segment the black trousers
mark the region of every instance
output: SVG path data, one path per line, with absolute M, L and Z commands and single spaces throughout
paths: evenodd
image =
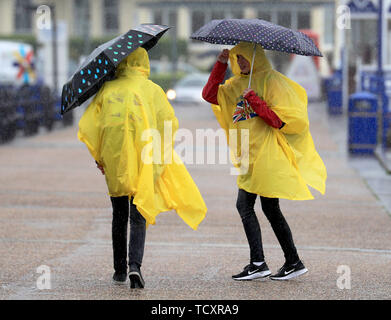
M 141 266 L 144 253 L 146 230 L 146 222 L 143 216 L 139 212 L 133 202 L 133 198 L 131 198 L 130 203 L 128 196 L 121 197 L 111 197 L 112 206 L 113 208 L 112 231 L 112 245 L 113 249 L 114 271 L 121 273 L 127 273 L 127 231 L 128 217 L 130 222 L 129 254 L 129 265 L 135 263 Z
M 246 190 L 239 189 L 236 207 L 240 214 L 250 249 L 250 262 L 259 262 L 264 261 L 264 256 L 260 226 L 254 210 L 254 207 L 257 195 L 244 191 Z M 270 223 L 283 251 L 287 263 L 296 263 L 299 259 L 296 248 L 294 244 L 291 231 L 279 207 L 279 198 L 268 198 L 260 196 L 262 210 Z

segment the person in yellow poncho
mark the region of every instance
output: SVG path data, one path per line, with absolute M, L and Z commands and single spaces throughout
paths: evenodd
M 299 85 L 272 68 L 261 46 L 242 42 L 230 50 L 226 49 L 221 52 L 203 91 L 203 98 L 212 104 L 212 108 L 219 123 L 226 132 L 233 162 L 241 170 L 237 179 L 239 190 L 237 201 L 237 206 L 250 247 L 250 263 L 238 274 L 232 276 L 234 280 L 249 280 L 269 276 L 274 280 L 288 280 L 308 272 L 298 255 L 290 229 L 279 207 L 279 198 L 294 200 L 314 199 L 307 185 L 325 194 L 326 169 L 322 160 L 316 151 L 309 129 L 309 123 L 307 111 L 307 96 L 305 90 Z M 264 259 L 260 226 L 253 207 L 258 194 L 260 197 L 262 209 L 270 223 L 284 253 L 286 262 L 273 276 Z M 240 141 L 231 141 L 231 131 L 237 132 L 235 137 L 247 132 L 249 136 L 247 153 Z M 234 76 L 222 84 L 229 60 Z M 251 84 L 249 89 L 250 73 L 252 67 Z M 254 66 L 250 65 L 254 56 Z
M 113 280 L 119 284 L 125 284 L 127 277 L 127 225 L 130 205 L 129 275 L 131 287 L 144 288 L 144 281 L 140 270 L 144 252 L 146 225 L 155 223 L 156 216 L 161 212 L 173 210 L 195 231 L 204 218 L 207 210 L 201 194 L 181 160 L 173 149 L 173 138 L 179 125 L 173 109 L 169 103 L 163 90 L 157 85 L 148 79 L 150 70 L 148 54 L 146 50 L 140 47 L 133 52 L 118 65 L 115 80 L 105 82 L 88 107 L 79 122 L 78 138 L 86 144 L 90 153 L 105 176 L 113 209 L 112 233 L 114 268 Z

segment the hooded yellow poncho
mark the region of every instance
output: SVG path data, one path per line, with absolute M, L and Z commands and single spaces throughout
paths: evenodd
M 85 143 L 94 159 L 104 167 L 107 187 L 111 197 L 130 196 L 134 197 L 133 202 L 149 224 L 154 224 L 156 216 L 161 212 L 173 209 L 191 228 L 196 229 L 205 216 L 207 210 L 201 194 L 181 160 L 173 149 L 173 143 L 174 135 L 178 127 L 178 122 L 173 109 L 169 103 L 164 92 L 159 86 L 148 80 L 150 69 L 147 51 L 140 47 L 133 52 L 118 66 L 115 80 L 106 82 L 102 87 L 86 110 L 79 123 L 78 139 Z M 166 124 L 166 131 L 164 131 L 165 120 Z
M 233 162 L 237 167 L 241 166 L 241 159 L 248 159 L 248 169 L 246 173 L 238 175 L 237 181 L 238 187 L 252 193 L 271 198 L 282 198 L 294 200 L 301 200 L 314 199 L 307 185 L 311 186 L 323 194 L 325 193 L 326 169 L 322 160 L 315 149 L 309 129 L 309 123 L 307 111 L 307 96 L 305 90 L 298 84 L 273 69 L 266 57 L 262 47 L 257 44 L 251 84 L 251 88 L 266 101 L 269 106 L 286 125 L 280 130 L 269 126 L 259 116 L 233 124 L 232 116 L 244 90 L 249 86 L 249 75 L 241 75 L 237 60 L 237 55 L 241 55 L 251 63 L 254 50 L 254 44 L 241 42 L 230 50 L 230 63 L 234 76 L 219 86 L 217 99 L 220 105 L 211 105 L 214 113 L 221 126 L 226 132 Z M 240 129 L 248 129 L 249 137 L 249 154 L 241 154 Z M 238 130 L 237 147 L 231 148 L 232 142 L 229 137 L 229 130 Z

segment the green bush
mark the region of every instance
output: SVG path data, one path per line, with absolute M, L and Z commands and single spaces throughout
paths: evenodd
M 159 60 L 163 57 L 166 56 L 170 60 L 173 58 L 172 55 L 173 54 L 172 49 L 173 42 L 172 38 L 163 36 L 159 41 L 153 48 L 149 50 L 149 53 L 150 59 Z M 177 55 L 176 53 L 177 58 L 181 57 L 181 56 L 185 58 L 186 61 L 188 57 L 188 41 L 183 39 L 177 39 L 176 45 L 177 47 Z
M 39 47 L 38 42 L 35 36 L 33 35 L 14 34 L 12 35 L 2 35 L 0 36 L 0 40 L 12 41 L 25 43 L 29 44 L 33 46 L 34 52 Z
M 92 38 L 90 41 L 89 48 L 86 48 L 85 40 L 79 37 L 74 37 L 70 38 L 69 43 L 69 55 L 72 60 L 78 61 L 81 55 L 83 55 L 85 50 L 89 53 L 93 51 L 97 47 L 102 44 L 114 38 L 114 34 L 113 36 L 109 36 L 97 38 Z M 162 37 L 159 41 L 153 48 L 149 50 L 149 55 L 150 59 L 159 60 L 164 56 L 169 57 L 167 58 L 172 59 L 172 39 L 169 37 Z M 177 42 L 177 59 L 181 56 L 186 60 L 188 56 L 187 41 L 180 38 Z
M 182 79 L 185 75 L 185 73 L 177 73 L 177 74 L 174 80 L 173 74 L 169 73 L 160 73 L 158 74 L 153 74 L 148 78 L 152 81 L 160 86 L 165 92 L 169 89 L 173 87 L 178 80 Z
M 93 38 L 91 39 L 89 44 L 87 48 L 85 42 L 86 41 L 82 38 L 78 37 L 71 37 L 69 40 L 69 56 L 72 60 L 77 61 L 79 61 L 80 56 L 85 54 L 89 55 L 95 48 L 104 43 L 114 38 L 114 36 L 106 36 L 108 37 Z

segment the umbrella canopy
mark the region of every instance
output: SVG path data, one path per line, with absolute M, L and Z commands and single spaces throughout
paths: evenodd
M 213 20 L 208 23 L 192 34 L 190 38 L 215 44 L 235 45 L 242 41 L 260 44 L 264 49 L 309 56 L 323 56 L 312 40 L 308 36 L 301 32 L 277 25 L 270 22 L 259 19 L 223 19 L 221 20 Z
M 86 59 L 79 69 L 74 73 L 69 81 L 63 86 L 61 108 L 61 114 L 62 114 L 80 105 L 94 95 L 102 86 L 104 82 L 110 80 L 114 77 L 116 68 L 126 57 L 140 46 L 148 50 L 152 48 L 157 43 L 160 38 L 169 28 L 168 26 L 151 24 L 142 24 L 137 27 L 97 47 Z

